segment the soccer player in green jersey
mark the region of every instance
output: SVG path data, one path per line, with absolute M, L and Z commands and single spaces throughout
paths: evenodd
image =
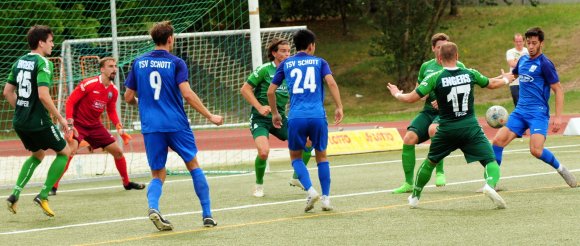
M 13 127 L 26 149 L 32 152 L 31 156 L 24 162 L 12 193 L 7 199 L 8 210 L 13 213 L 17 213 L 16 206 L 21 192 L 32 176 L 35 169 L 41 162 L 45 156 L 45 149 L 52 149 L 58 154 L 49 169 L 47 178 L 41 192 L 33 200 L 35 204 L 39 206 L 46 215 L 51 217 L 55 215 L 49 206 L 47 198 L 50 190 L 63 173 L 66 163 L 71 152 L 63 135 L 52 122 L 50 115 L 55 116 L 66 134 L 67 138 L 73 132 L 68 128 L 66 119 L 60 114 L 54 104 L 49 92 L 52 84 L 53 63 L 44 57 L 50 55 L 53 47 L 53 33 L 49 27 L 36 25 L 27 32 L 27 39 L 31 52 L 19 58 L 13 65 L 4 88 L 3 94 L 11 106 L 15 107 L 13 122 Z
M 413 175 L 416 162 L 415 153 L 415 145 L 422 143 L 430 139 L 435 134 L 439 120 L 437 105 L 434 92 L 425 97 L 425 104 L 422 111 L 415 117 L 407 128 L 403 141 L 402 161 L 405 178 L 405 182 L 398 188 L 392 191 L 393 194 L 407 193 L 412 192 L 413 186 Z M 423 63 L 420 69 L 417 83 L 419 83 L 429 75 L 435 72 L 442 70 L 443 68 L 439 61 L 435 58 Z M 437 55 L 441 46 L 449 41 L 448 35 L 441 33 L 437 33 L 431 37 L 432 51 L 437 57 Z M 443 165 L 443 159 L 436 167 L 436 187 L 445 186 L 446 182 Z M 457 61 L 457 66 L 462 68 L 466 67 L 459 61 Z
M 270 133 L 279 139 L 284 141 L 288 139 L 287 120 L 285 114 L 286 108 L 289 98 L 288 90 L 285 81 L 282 86 L 278 87 L 276 93 L 277 107 L 283 118 L 284 122 L 280 129 L 274 127 L 272 123 L 271 107 L 268 104 L 267 91 L 278 66 L 282 61 L 289 57 L 290 53 L 290 46 L 287 40 L 279 38 L 273 38 L 269 43 L 267 47 L 268 57 L 270 61 L 258 67 L 248 78 L 241 89 L 242 96 L 253 106 L 250 118 L 250 130 L 253 136 L 258 152 L 255 161 L 256 184 L 253 195 L 256 197 L 264 197 L 263 184 L 263 179 L 265 172 L 270 149 L 268 138 Z M 311 145 L 308 141 L 303 156 L 303 160 L 306 165 L 311 157 Z M 304 189 L 294 172 L 293 178 L 289 181 L 290 185 Z
M 483 191 L 499 208 L 506 208 L 506 203 L 494 189 L 500 177 L 500 170 L 490 143 L 484 134 L 474 114 L 474 85 L 491 89 L 498 88 L 514 80 L 513 75 L 502 72 L 500 76 L 493 78 L 487 78 L 474 69 L 461 68 L 457 67 L 458 54 L 457 47 L 452 41 L 442 45 L 437 56 L 438 61 L 443 65 L 444 69 L 427 76 L 414 91 L 404 94 L 394 85 L 389 83 L 387 87 L 395 98 L 404 102 L 415 102 L 431 92 L 435 92 L 435 97 L 438 104 L 440 120 L 439 127 L 432 140 L 427 158 L 422 164 L 417 172 L 412 193 L 409 197 L 409 205 L 413 208 L 417 207 L 424 187 L 431 177 L 434 168 L 442 159 L 457 149 L 461 149 L 468 163 L 479 161 L 485 168 L 484 177 L 486 181 Z

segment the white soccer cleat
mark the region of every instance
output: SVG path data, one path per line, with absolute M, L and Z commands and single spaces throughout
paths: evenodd
M 577 182 L 575 177 L 564 165 L 560 165 L 560 168 L 557 170 L 560 175 L 566 182 L 571 188 L 573 188 L 577 187 Z
M 332 211 L 333 209 L 333 208 L 330 203 L 330 198 L 327 196 L 323 195 L 321 198 L 321 206 L 323 211 Z
M 499 210 L 500 209 L 504 209 L 507 207 L 506 203 L 500 195 L 491 187 L 487 184 L 485 184 L 485 186 L 483 188 L 483 193 L 492 200 Z
M 320 199 L 320 195 L 311 187 L 309 191 L 308 192 L 309 194 L 307 198 L 307 203 L 305 208 L 304 211 L 307 212 L 313 209 L 314 208 L 314 204 Z
M 415 197 L 412 195 L 411 194 L 408 198 L 408 200 L 410 208 L 414 208 L 413 209 L 418 207 L 419 202 L 419 198 Z
M 289 182 L 289 184 L 290 186 L 300 188 L 301 190 L 305 190 L 303 185 L 301 184 L 299 179 L 296 179 L 292 178 Z
M 253 194 L 254 197 L 264 197 L 263 185 L 256 184 Z

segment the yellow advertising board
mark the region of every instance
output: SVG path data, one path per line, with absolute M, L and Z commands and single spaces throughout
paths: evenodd
M 327 155 L 337 155 L 361 153 L 383 151 L 394 150 L 398 150 L 402 149 L 403 141 L 399 133 L 396 128 L 382 128 L 378 129 L 356 130 L 349 131 L 329 132 L 329 137 L 327 151 Z

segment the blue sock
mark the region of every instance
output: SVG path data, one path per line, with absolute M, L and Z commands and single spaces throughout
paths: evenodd
M 297 174 L 298 178 L 303 186 L 307 190 L 312 187 L 311 179 L 310 178 L 309 173 L 302 159 L 297 159 L 292 161 L 292 165 L 296 174 Z
M 539 159 L 550 165 L 556 169 L 557 169 L 560 167 L 560 163 L 559 162 L 555 157 L 552 152 L 545 148 L 544 147 L 542 154 Z
M 195 192 L 199 199 L 202 209 L 202 214 L 203 218 L 212 217 L 210 205 L 210 199 L 209 186 L 207 182 L 206 178 L 201 168 L 197 168 L 190 171 L 193 181 L 194 188 Z
M 147 195 L 148 202 L 149 208 L 155 209 L 159 212 L 159 200 L 161 196 L 162 192 L 162 188 L 163 184 L 161 180 L 157 178 L 153 178 L 155 179 L 152 179 L 148 186 Z
M 330 173 L 329 163 L 327 160 L 326 162 L 322 162 L 318 163 L 318 174 L 320 182 L 322 193 L 322 195 L 329 196 L 331 180 Z
M 502 159 L 503 147 L 498 147 L 500 146 L 493 145 L 492 147 L 495 155 L 496 161 L 499 164 L 497 165 L 501 165 Z

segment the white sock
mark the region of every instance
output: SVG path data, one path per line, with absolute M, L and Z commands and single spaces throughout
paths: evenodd
M 314 196 L 318 196 L 318 192 L 313 188 L 315 187 L 310 187 L 308 190 L 308 192 L 309 196 L 313 197 Z

